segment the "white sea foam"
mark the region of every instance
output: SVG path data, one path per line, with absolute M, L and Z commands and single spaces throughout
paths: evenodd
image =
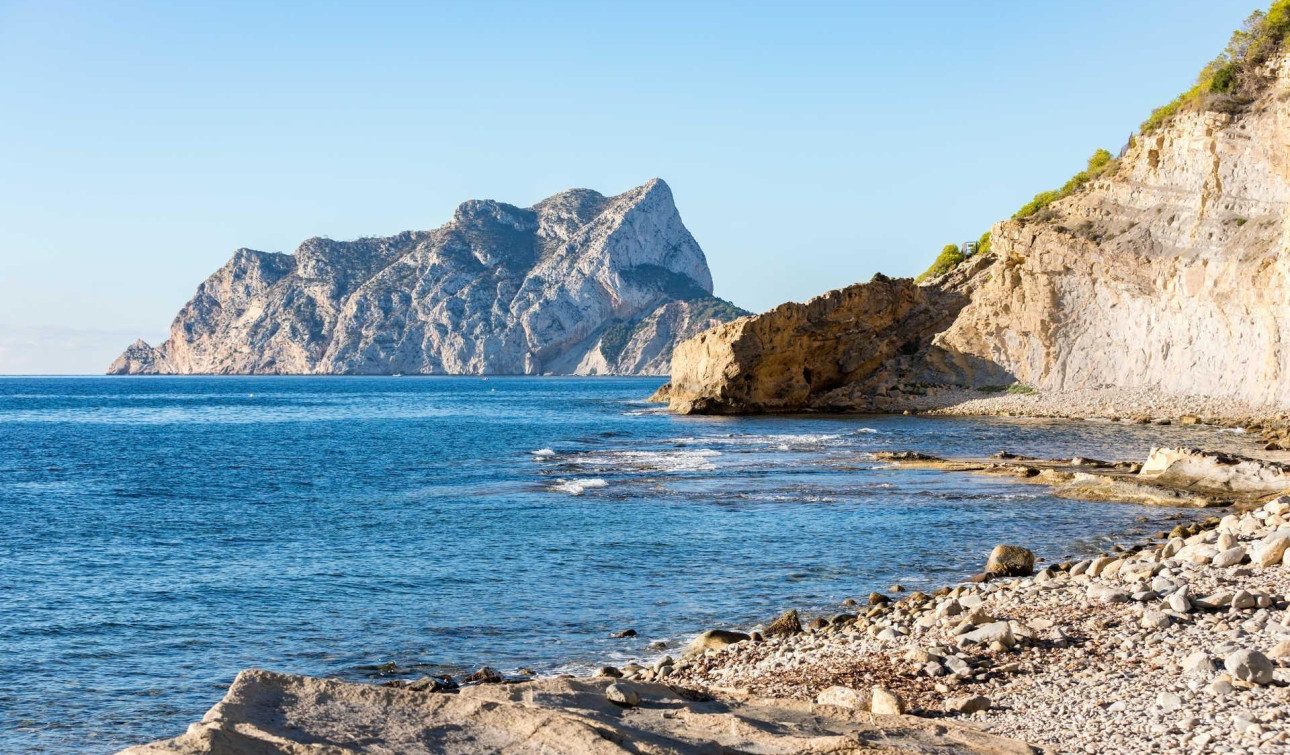
M 732 435 L 688 436 L 670 439 L 670 441 L 679 445 L 696 445 L 761 446 L 781 449 L 794 447 L 826 445 L 844 438 L 842 434 L 730 434 Z
M 663 472 L 668 473 L 710 471 L 716 468 L 709 459 L 721 456 L 721 452 L 710 449 L 688 450 L 632 451 L 611 451 L 586 453 L 569 458 L 567 463 L 584 468 L 618 471 L 626 470 Z
M 573 495 L 580 495 L 588 490 L 608 487 L 608 482 L 603 479 L 597 478 L 574 480 L 560 480 L 555 484 L 551 486 L 550 490 L 554 492 L 561 492 Z
M 669 413 L 666 407 L 651 407 L 635 410 L 629 410 L 622 412 L 622 416 L 648 416 L 665 414 Z
M 532 456 L 540 458 L 552 457 L 556 455 L 553 449 L 545 447 L 540 449 L 530 452 Z

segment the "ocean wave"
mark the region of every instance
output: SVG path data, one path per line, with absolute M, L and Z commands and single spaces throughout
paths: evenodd
M 844 438 L 845 434 L 811 434 L 739 434 L 700 436 L 684 436 L 670 439 L 669 441 L 678 445 L 714 445 L 771 447 L 780 450 L 790 450 L 795 447 L 812 447 L 831 444 Z
M 606 480 L 598 478 L 590 478 L 592 479 L 572 480 L 560 480 L 549 488 L 553 492 L 560 492 L 572 495 L 580 495 L 587 491 L 593 489 L 606 488 L 610 485 Z
M 577 467 L 613 471 L 693 472 L 710 471 L 716 469 L 709 459 L 721 456 L 721 452 L 710 449 L 647 451 L 615 451 L 591 452 L 570 457 L 563 463 Z
M 545 447 L 540 449 L 530 452 L 533 457 L 540 458 L 546 458 L 555 456 L 556 454 L 552 448 Z
M 621 414 L 624 416 L 650 416 L 667 414 L 668 410 L 664 407 L 653 407 L 647 408 L 623 411 Z

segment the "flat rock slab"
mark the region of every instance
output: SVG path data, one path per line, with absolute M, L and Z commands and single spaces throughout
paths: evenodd
M 1112 463 L 1089 460 L 1054 459 L 975 458 L 971 457 L 947 459 L 909 452 L 877 452 L 873 458 L 904 468 L 964 472 L 992 476 L 1012 477 L 1024 482 L 1045 485 L 1058 497 L 1080 500 L 1135 503 L 1147 505 L 1188 508 L 1213 507 L 1257 499 L 1253 488 L 1239 490 L 1216 483 L 1211 484 L 1180 472 L 1167 475 L 1137 473 L 1137 465 L 1127 462 Z M 1290 478 L 1283 487 L 1290 488 Z
M 879 716 L 796 700 L 743 698 L 694 702 L 663 685 L 637 684 L 641 705 L 626 710 L 609 702 L 604 694 L 612 679 L 545 679 L 513 684 L 473 686 L 455 694 L 431 693 L 251 670 L 240 673 L 225 697 L 181 737 L 125 750 L 121 755 L 268 755 L 272 753 L 343 755 L 351 753 L 409 754 L 540 753 L 596 754 L 647 753 L 892 753 L 1029 755 L 1037 751 L 1025 744 L 957 725 L 907 716 Z

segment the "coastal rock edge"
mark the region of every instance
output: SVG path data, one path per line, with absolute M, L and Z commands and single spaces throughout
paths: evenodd
M 124 750 L 122 755 L 235 755 L 318 752 L 338 753 L 397 752 L 409 755 L 542 752 L 581 755 L 639 752 L 696 753 L 731 750 L 767 753 L 836 752 L 979 753 L 985 755 L 1029 755 L 1035 751 L 1026 744 L 950 723 L 905 716 L 879 716 L 804 701 L 743 698 L 702 701 L 687 700 L 665 685 L 633 683 L 639 701 L 628 710 L 611 701 L 605 693 L 616 680 L 552 678 L 514 684 L 471 686 L 456 694 L 431 693 L 251 670 L 240 673 L 224 699 L 180 737 Z

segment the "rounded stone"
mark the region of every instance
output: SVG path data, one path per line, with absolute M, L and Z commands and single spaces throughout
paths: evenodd
M 945 711 L 953 713 L 969 714 L 981 711 L 988 710 L 991 706 L 991 700 L 987 697 L 978 695 L 964 697 L 950 698 L 945 701 Z
M 1258 685 L 1266 685 L 1272 683 L 1274 668 L 1272 662 L 1264 655 L 1256 650 L 1244 649 L 1235 652 L 1227 656 L 1224 661 L 1224 666 L 1234 679 Z
M 640 701 L 639 693 L 631 684 L 624 682 L 615 682 L 607 687 L 605 693 L 606 697 L 609 701 L 622 706 L 629 707 L 633 707 L 639 705 Z
M 905 713 L 905 703 L 898 695 L 882 687 L 875 686 L 872 690 L 870 707 L 871 713 L 887 715 L 899 715 Z
M 1034 553 L 1024 547 L 1002 544 L 995 547 L 990 554 L 984 571 L 991 576 L 1027 576 L 1033 573 L 1035 560 Z

